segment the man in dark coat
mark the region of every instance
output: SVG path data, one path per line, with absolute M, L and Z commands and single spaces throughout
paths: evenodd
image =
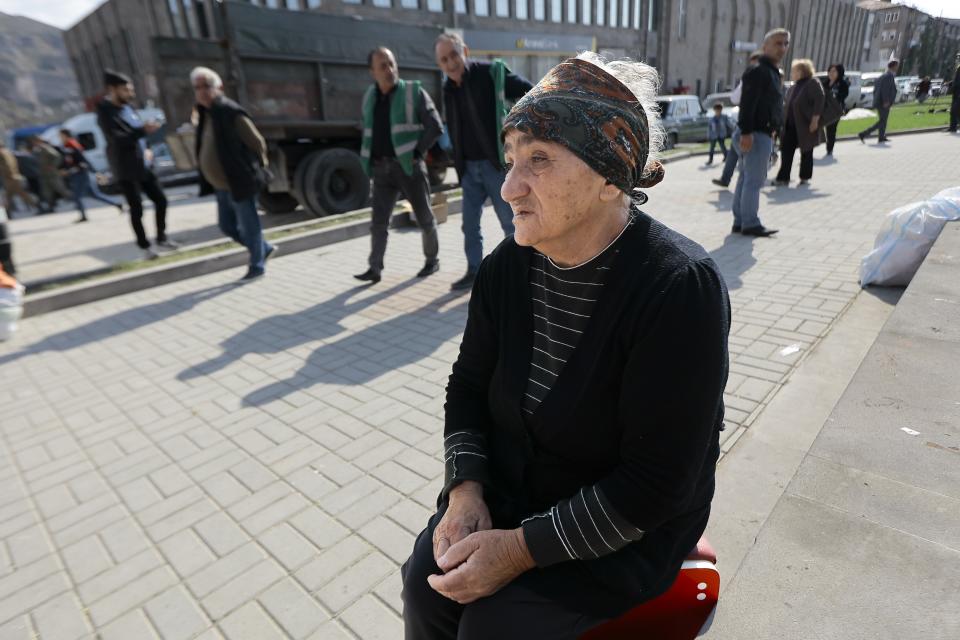
M 455 165 L 463 191 L 462 227 L 467 264 L 467 273 L 451 287 L 456 290 L 471 288 L 484 253 L 480 222 L 483 205 L 489 196 L 505 236 L 513 235 L 513 213 L 500 194 L 504 178 L 503 160 L 499 133 L 503 118 L 509 108 L 507 101 L 517 101 L 533 87 L 528 80 L 511 72 L 501 60 L 486 62 L 468 60 L 469 49 L 458 34 L 448 33 L 440 36 L 435 43 L 435 53 L 438 65 L 447 77 L 442 89 L 447 122 L 454 150 Z
M 201 179 L 201 196 L 215 192 L 218 206 L 218 226 L 224 234 L 246 247 L 249 253 L 249 265 L 243 281 L 258 278 L 265 274 L 265 261 L 275 253 L 276 247 L 265 241 L 256 206 L 256 196 L 264 185 L 262 171 L 268 163 L 266 143 L 243 108 L 223 95 L 221 76 L 207 67 L 196 67 L 189 76 L 195 93 L 199 118 L 196 135 L 196 153 Z
M 136 95 L 130 78 L 119 72 L 108 70 L 103 73 L 107 96 L 97 105 L 97 121 L 107 141 L 107 157 L 115 178 L 128 203 L 132 225 L 138 246 L 143 250 L 147 259 L 157 258 L 157 254 L 151 247 L 142 223 L 143 212 L 141 194 L 146 194 L 155 205 L 157 235 L 156 246 L 163 249 L 175 249 L 178 245 L 168 240 L 166 233 L 166 214 L 167 200 L 155 176 L 145 162 L 145 137 L 157 131 L 161 125 L 153 121 L 144 123 L 131 104 Z
M 891 60 L 887 66 L 887 71 L 876 81 L 873 98 L 873 107 L 878 113 L 878 121 L 868 128 L 857 135 L 863 144 L 868 136 L 878 129 L 878 141 L 882 143 L 890 140 L 885 136 L 890 110 L 896 100 L 897 92 L 895 77 L 899 64 L 898 60 Z
M 957 131 L 960 124 L 960 53 L 956 54 L 956 62 L 957 64 L 953 80 L 951 84 L 950 91 L 952 95 L 952 100 L 950 114 L 950 124 L 949 131 L 952 133 Z

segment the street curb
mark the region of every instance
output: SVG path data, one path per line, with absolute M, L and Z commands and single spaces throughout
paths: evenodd
M 171 283 L 228 269 L 241 267 L 247 265 L 247 253 L 245 248 L 232 248 L 216 254 L 201 256 L 183 261 L 69 286 L 25 296 L 23 318 L 36 316 L 58 310 Z M 364 236 L 369 233 L 369 211 L 364 217 L 341 225 L 333 226 L 274 240 L 281 256 L 309 250 Z M 447 214 L 461 212 L 462 199 L 458 197 L 447 200 Z M 393 213 L 390 223 L 404 223 L 408 220 L 406 210 Z M 214 240 L 191 247 L 193 249 L 222 244 L 224 240 Z M 276 231 L 307 223 L 294 223 L 269 230 Z M 339 214 L 344 217 L 356 217 L 357 211 Z

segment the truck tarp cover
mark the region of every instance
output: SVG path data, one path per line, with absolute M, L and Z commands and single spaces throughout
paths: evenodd
M 236 48 L 242 54 L 264 54 L 338 60 L 352 60 L 365 65 L 369 51 L 380 44 L 393 50 L 401 68 L 417 66 L 436 69 L 432 43 L 442 30 L 437 27 L 406 25 L 346 17 L 326 15 L 321 13 L 267 9 L 247 3 L 228 2 L 227 10 Z

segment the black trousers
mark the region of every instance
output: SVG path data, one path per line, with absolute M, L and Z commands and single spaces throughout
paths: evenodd
M 795 152 L 798 148 L 798 141 L 796 125 L 791 121 L 786 124 L 784 130 L 784 134 L 781 144 L 781 162 L 780 169 L 776 177 L 776 181 L 789 181 Z M 801 180 L 808 180 L 812 177 L 813 167 L 813 149 L 809 151 L 800 150 L 800 167 L 799 176 Z
M 154 174 L 146 169 L 143 179 L 139 181 L 124 180 L 118 181 L 118 185 L 123 193 L 130 209 L 131 224 L 133 228 L 138 246 L 144 250 L 150 247 L 142 222 L 143 215 L 142 194 L 146 195 L 154 204 L 155 208 L 157 235 L 157 241 L 162 242 L 166 240 L 166 216 L 167 200 Z
M 434 560 L 432 542 L 433 532 L 445 511 L 445 503 L 430 520 L 427 527 L 417 538 L 412 555 L 401 568 L 403 611 L 406 640 L 530 640 L 535 639 L 572 640 L 605 621 L 593 615 L 574 610 L 545 595 L 558 586 L 552 583 L 549 589 L 543 588 L 544 584 L 556 580 L 549 570 L 534 569 L 522 575 L 495 594 L 466 605 L 461 605 L 434 591 L 427 582 L 427 576 L 441 573 Z M 590 589 L 590 585 L 582 584 L 570 588 Z
M 828 154 L 832 154 L 835 145 L 838 125 L 839 125 L 839 121 L 838 121 L 826 127 L 826 135 L 827 139 L 826 146 L 826 151 Z
M 407 177 L 398 161 L 391 158 L 375 160 L 373 167 L 373 195 L 371 225 L 371 251 L 368 262 L 373 271 L 380 273 L 384 267 L 384 259 L 387 243 L 389 223 L 396 203 L 401 193 L 411 205 L 419 227 L 421 231 L 423 252 L 427 262 L 435 262 L 438 258 L 438 232 L 430 201 L 430 189 L 425 162 L 421 159 L 415 160 L 412 175 Z
M 955 92 L 952 98 L 950 113 L 950 120 L 949 131 L 957 131 L 960 124 L 960 87 L 954 89 Z
M 886 139 L 886 131 L 887 123 L 890 111 L 890 108 L 877 107 L 878 121 L 860 133 L 861 136 L 866 137 L 873 133 L 873 131 L 878 131 L 878 137 L 881 141 Z

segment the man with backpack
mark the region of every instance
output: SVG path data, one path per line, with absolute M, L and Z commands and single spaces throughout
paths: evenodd
M 444 33 L 435 42 L 435 54 L 438 65 L 447 77 L 442 88 L 448 127 L 454 150 L 455 164 L 463 192 L 462 227 L 467 264 L 467 273 L 450 287 L 455 290 L 471 289 L 483 255 L 483 247 L 480 220 L 484 203 L 489 196 L 505 236 L 513 235 L 513 209 L 501 198 L 500 191 L 505 176 L 500 135 L 504 118 L 509 110 L 508 101 L 514 102 L 524 96 L 533 86 L 528 80 L 510 71 L 501 59 L 488 62 L 468 60 L 469 48 L 457 33 Z

